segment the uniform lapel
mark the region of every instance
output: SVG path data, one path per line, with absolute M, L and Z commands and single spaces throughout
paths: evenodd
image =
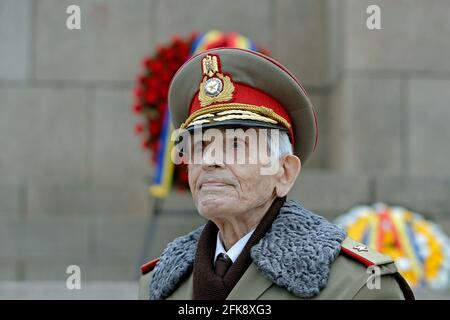
M 259 298 L 273 283 L 267 279 L 260 273 L 257 270 L 254 264 L 252 263 L 237 283 L 228 296 L 226 300 L 255 300 Z
M 254 264 L 251 264 L 244 274 L 237 283 L 228 296 L 226 300 L 254 300 L 259 298 L 273 283 L 266 279 L 262 274 L 258 272 Z M 191 272 L 189 277 L 182 283 L 178 289 L 174 291 L 172 295 L 167 298 L 169 300 L 191 300 L 193 292 L 193 276 Z

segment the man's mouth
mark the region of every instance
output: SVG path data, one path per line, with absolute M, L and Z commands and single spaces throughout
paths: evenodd
M 201 184 L 200 189 L 207 188 L 220 188 L 222 187 L 229 186 L 229 184 L 221 182 L 205 182 Z

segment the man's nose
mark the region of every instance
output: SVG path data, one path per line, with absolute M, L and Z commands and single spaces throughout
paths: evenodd
M 208 169 L 216 167 L 224 167 L 225 163 L 224 162 L 224 154 L 216 149 L 212 150 L 211 151 L 210 146 L 207 146 L 203 152 L 202 161 L 202 166 L 204 169 Z

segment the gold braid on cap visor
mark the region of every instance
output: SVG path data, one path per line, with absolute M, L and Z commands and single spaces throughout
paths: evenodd
M 279 123 L 288 129 L 292 128 L 288 121 L 269 108 L 263 106 L 259 106 L 247 104 L 233 103 L 229 103 L 227 104 L 221 104 L 208 107 L 204 107 L 194 112 L 181 124 L 180 129 L 184 129 L 190 126 L 210 122 L 210 120 L 219 121 L 223 121 L 233 119 L 242 119 L 260 121 L 274 124 Z M 221 117 L 217 117 L 218 114 Z

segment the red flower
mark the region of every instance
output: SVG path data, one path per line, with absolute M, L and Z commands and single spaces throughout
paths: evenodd
M 142 112 L 143 110 L 143 108 L 141 104 L 139 103 L 135 103 L 137 104 L 134 104 L 132 108 L 133 112 L 137 114 Z
M 170 89 L 166 86 L 161 86 L 159 89 L 159 93 L 162 98 L 165 99 L 166 99 L 168 94 L 168 89 Z
M 145 139 L 141 141 L 141 148 L 145 149 L 149 149 L 150 145 L 149 141 L 146 139 Z
M 170 64 L 169 62 L 169 69 L 172 74 L 173 74 L 179 69 L 181 65 L 179 63 L 175 62 L 171 62 Z
M 168 84 L 172 78 L 172 75 L 169 73 L 163 73 L 160 78 L 161 82 L 167 85 L 168 85 Z
M 153 60 L 151 58 L 147 57 L 148 58 L 143 59 L 143 65 L 148 69 L 150 69 L 151 64 Z
M 142 89 L 138 87 L 139 88 L 135 88 L 134 92 L 134 96 L 138 98 L 142 97 L 143 93 L 143 90 Z
M 159 134 L 161 129 L 161 126 L 159 122 L 152 121 L 150 124 L 149 131 L 151 135 L 151 136 L 155 136 Z
M 181 44 L 177 46 L 177 53 L 178 57 L 179 57 L 183 60 L 185 60 L 189 52 L 189 46 L 187 44 L 183 43 L 181 43 Z
M 154 60 L 150 65 L 150 67 L 151 71 L 157 74 L 161 72 L 163 70 L 164 66 L 164 64 L 159 60 Z
M 137 76 L 137 79 L 136 79 L 139 84 L 142 85 L 145 83 L 146 77 L 145 75 L 141 75 Z
M 150 104 L 154 104 L 156 102 L 158 98 L 158 94 L 156 90 L 150 90 L 146 92 L 145 97 L 146 101 Z
M 154 87 L 158 86 L 159 82 L 158 84 L 158 79 L 155 77 L 150 77 L 152 78 L 147 78 L 146 83 L 147 87 L 150 89 L 154 88 Z
M 171 41 L 175 44 L 173 45 L 176 45 L 182 42 L 182 41 L 179 36 L 180 35 L 174 35 L 171 37 Z
M 156 49 L 158 55 L 162 55 L 165 49 L 166 48 L 160 45 L 158 45 L 157 47 L 157 51 Z
M 140 133 L 144 132 L 145 127 L 144 126 L 142 123 L 139 123 L 135 124 L 134 130 L 136 134 L 142 134 Z
M 163 51 L 162 55 L 165 60 L 170 60 L 174 58 L 175 54 L 174 50 L 171 48 L 169 48 Z
M 158 104 L 158 105 L 157 109 L 160 114 L 164 114 L 165 111 L 167 107 L 167 104 L 165 103 L 162 103 Z

